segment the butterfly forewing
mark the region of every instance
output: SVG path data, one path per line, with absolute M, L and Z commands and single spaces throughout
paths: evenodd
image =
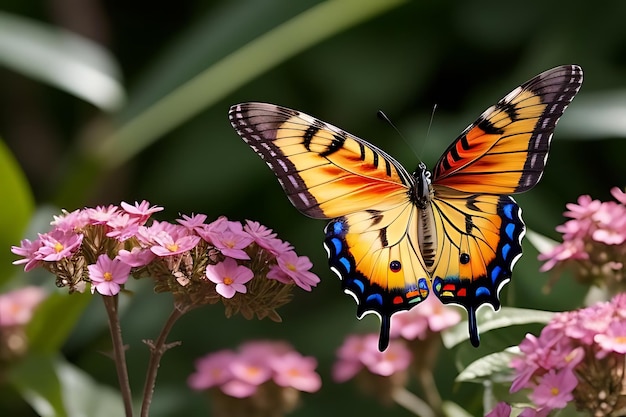
M 231 107 L 229 115 L 232 124 L 239 134 L 266 162 L 275 174 L 293 205 L 303 213 L 313 218 L 333 218 L 369 208 L 379 202 L 382 196 L 405 196 L 413 179 L 401 165 L 380 149 L 336 127 L 297 111 L 265 103 L 245 103 Z
M 476 192 L 498 194 L 511 194 L 525 191 L 533 187 L 540 179 L 545 165 L 554 128 L 568 105 L 579 90 L 582 83 L 582 70 L 579 66 L 571 65 L 558 67 L 544 72 L 514 90 L 486 111 L 451 144 L 435 166 L 433 183 L 470 193 Z

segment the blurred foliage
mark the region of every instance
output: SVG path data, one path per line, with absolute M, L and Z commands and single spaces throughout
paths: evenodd
M 529 228 L 553 238 L 565 204 L 583 193 L 606 199 L 612 186 L 625 186 L 623 168 L 626 72 L 625 2 L 527 1 L 514 3 L 490 0 L 422 2 L 233 0 L 172 2 L 73 0 L 26 1 L 4 0 L 2 11 L 82 36 L 102 46 L 121 69 L 128 102 L 113 112 L 103 110 L 18 68 L 0 55 L 1 108 L 0 133 L 24 172 L 38 206 L 51 203 L 65 209 L 146 199 L 165 208 L 161 218 L 173 219 L 181 212 L 254 219 L 272 228 L 312 259 L 323 283 L 311 293 L 301 293 L 281 311 L 284 323 L 247 321 L 239 317 L 227 320 L 218 306 L 194 311 L 179 322 L 171 337 L 184 341 L 182 346 L 167 352 L 161 367 L 152 416 L 207 415 L 204 398 L 187 390 L 186 379 L 192 370 L 192 358 L 254 338 L 288 339 L 300 352 L 318 357 L 324 386 L 320 393 L 308 395 L 293 416 L 342 415 L 407 415 L 399 406 L 388 408 L 360 395 L 351 384 L 334 385 L 329 375 L 335 349 L 348 332 L 377 329 L 377 319 L 371 316 L 357 323 L 353 300 L 341 293 L 337 277 L 328 270 L 322 244 L 324 223 L 302 217 L 289 203 L 272 174 L 231 129 L 227 116 L 229 106 L 240 101 L 266 101 L 298 109 L 337 125 L 385 149 L 408 167 L 417 166 L 418 156 L 430 165 L 466 125 L 517 85 L 544 70 L 561 64 L 578 63 L 585 71 L 584 87 L 559 125 L 543 181 L 532 191 L 517 198 Z M 139 394 L 149 353 L 140 340 L 155 337 L 169 311 L 171 300 L 138 283 L 129 284 L 135 294 L 122 311 L 133 390 Z M 503 291 L 503 305 L 556 311 L 579 306 L 583 290 L 563 279 L 549 295 L 541 291 L 549 277 L 539 273 L 535 250 L 525 243 L 525 255 L 517 265 L 512 283 Z M 62 348 L 63 355 L 99 383 L 117 387 L 112 363 L 101 353 L 110 347 L 100 302 L 88 306 Z M 12 228 L 23 229 L 32 209 L 30 190 L 19 184 L 21 172 L 11 173 L 9 153 L 2 150 L 2 219 L 10 218 Z M 436 377 L 443 396 L 480 414 L 480 386 L 455 383 L 454 352 L 441 356 Z M 0 414 L 26 413 L 9 389 L 0 393 Z M 479 356 L 508 347 L 496 331 L 484 334 Z M 18 244 L 22 230 L 9 231 L 2 223 L 5 264 L 8 243 Z M 374 116 L 382 108 L 409 141 L 405 143 L 393 130 Z M 24 275 L 3 265 L 1 280 L 17 286 Z M 511 329 L 521 337 L 529 327 Z M 431 108 L 438 105 L 430 126 Z M 50 73 L 59 69 L 49 63 Z M 53 325 L 48 330 L 55 339 Z

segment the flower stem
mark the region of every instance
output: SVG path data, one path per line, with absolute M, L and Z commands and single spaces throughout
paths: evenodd
M 102 296 L 103 300 L 108 317 L 109 327 L 113 348 L 114 358 L 120 389 L 122 395 L 126 417 L 132 417 L 133 413 L 132 406 L 132 396 L 129 381 L 127 366 L 125 356 L 125 347 L 122 338 L 118 312 L 118 296 Z
M 142 406 L 141 407 L 141 417 L 148 417 L 157 377 L 158 370 L 162 356 L 168 350 L 173 347 L 180 345 L 182 342 L 177 342 L 166 344 L 166 340 L 176 321 L 189 309 L 182 308 L 175 307 L 163 327 L 156 342 L 149 340 L 142 341 L 149 347 L 151 354 L 144 386 Z
M 417 416 L 424 417 L 435 417 L 436 415 L 434 411 L 429 407 L 429 405 L 417 396 L 404 388 L 398 388 L 393 391 L 392 395 L 395 402 L 403 407 Z

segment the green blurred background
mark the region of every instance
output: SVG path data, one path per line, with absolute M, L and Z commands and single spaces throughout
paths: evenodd
M 563 222 L 564 205 L 583 193 L 608 200 L 610 186 L 624 186 L 624 137 L 626 133 L 626 2 L 617 1 L 584 2 L 572 1 L 346 1 L 177 1 L 54 0 L 46 1 L 3 0 L 2 11 L 72 31 L 98 43 L 112 54 L 101 67 L 126 90 L 126 101 L 97 106 L 37 77 L 4 55 L 0 69 L 0 133 L 24 171 L 38 208 L 48 204 L 55 210 L 146 199 L 165 208 L 158 218 L 172 220 L 180 214 L 205 213 L 212 219 L 223 214 L 234 220 L 254 219 L 272 228 L 295 246 L 297 253 L 311 257 L 322 283 L 311 293 L 297 292 L 294 302 L 280 310 L 284 323 L 225 319 L 220 305 L 195 310 L 179 322 L 170 338 L 184 343 L 166 354 L 161 368 L 151 416 L 206 415 L 207 401 L 186 388 L 186 378 L 193 370 L 192 358 L 254 338 L 286 339 L 304 354 L 317 356 L 325 386 L 319 393 L 306 395 L 294 416 L 343 415 L 408 415 L 400 406 L 385 407 L 361 395 L 353 384 L 333 384 L 329 374 L 335 351 L 348 332 L 377 330 L 378 322 L 372 315 L 358 323 L 352 298 L 342 294 L 338 278 L 328 270 L 322 243 L 324 222 L 304 218 L 290 205 L 271 172 L 231 128 L 226 114 L 230 105 L 244 101 L 266 101 L 297 109 L 339 126 L 383 148 L 412 170 L 421 158 L 431 168 L 443 150 L 477 116 L 519 84 L 545 70 L 561 64 L 579 63 L 586 72 L 582 90 L 559 124 L 543 180 L 534 190 L 518 197 L 528 228 L 556 239 L 555 226 Z M 148 353 L 141 340 L 155 337 L 170 309 L 168 295 L 153 295 L 149 282 L 132 282 L 129 287 L 137 292 L 124 309 L 122 320 L 134 393 L 140 394 Z M 538 272 L 537 250 L 525 243 L 525 255 L 516 267 L 513 281 L 503 292 L 503 305 L 558 310 L 579 306 L 581 290 L 569 280 L 561 280 L 552 294 L 541 292 L 549 276 Z M 110 344 L 100 301 L 89 304 L 62 349 L 65 356 L 100 382 L 117 386 L 111 363 L 101 354 Z M 454 385 L 456 352 L 443 352 L 435 374 L 443 397 L 460 403 L 477 416 L 482 408 L 479 385 Z M 480 355 L 504 346 L 498 332 L 485 333 Z M 12 267 L 1 280 L 15 286 L 16 280 L 33 281 Z M 409 144 L 375 114 L 380 108 L 390 117 Z M 513 345 L 529 328 L 524 328 L 506 333 Z M 62 77 L 64 72 L 46 64 L 38 70 Z M 204 79 L 186 90 L 180 87 L 199 74 Z M 26 232 L 23 228 L 10 244 L 16 244 Z M 428 133 L 433 105 L 438 106 Z

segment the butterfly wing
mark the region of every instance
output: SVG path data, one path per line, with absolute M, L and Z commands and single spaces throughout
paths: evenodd
M 266 103 L 243 103 L 231 107 L 229 114 L 230 122 L 237 132 L 268 165 L 277 177 L 283 189 L 294 206 L 304 214 L 314 218 L 334 218 L 373 207 L 380 202 L 381 197 L 405 200 L 413 179 L 400 164 L 380 149 L 336 127 L 298 111 Z
M 359 318 L 370 312 L 378 314 L 381 319 L 381 336 L 379 344 L 382 351 L 388 344 L 390 317 L 396 311 L 409 309 L 428 296 L 430 280 L 423 263 L 417 239 L 417 218 L 419 211 L 408 197 L 415 180 L 398 162 L 378 148 L 336 127 L 297 111 L 265 103 L 244 103 L 231 107 L 229 115 L 231 123 L 238 133 L 272 169 L 293 205 L 304 214 L 316 218 L 333 218 L 326 228 L 325 246 L 328 252 L 330 267 L 341 277 L 343 289 L 357 300 Z
M 558 67 L 542 73 L 514 90 L 486 111 L 453 142 L 435 166 L 433 184 L 435 195 L 433 202 L 438 250 L 432 274 L 434 291 L 444 303 L 459 304 L 468 310 L 471 340 L 474 345 L 478 344 L 475 312 L 483 304 L 490 304 L 496 310 L 500 306 L 499 291 L 510 279 L 513 265 L 521 255 L 521 240 L 525 232 L 520 209 L 508 194 L 523 192 L 533 187 L 540 179 L 545 165 L 553 132 L 559 119 L 580 88 L 582 81 L 582 69 L 576 65 Z
M 511 196 L 483 194 L 468 195 L 451 189 L 437 188 L 433 202 L 438 251 L 436 256 L 432 273 L 432 287 L 442 302 L 460 305 L 468 311 L 470 339 L 473 345 L 478 346 L 479 339 L 475 313 L 482 304 L 489 304 L 496 310 L 500 308 L 499 291 L 510 280 L 512 268 L 522 254 L 521 241 L 525 232 L 525 227 L 521 217 L 521 210 Z
M 383 199 L 379 204 L 367 210 L 354 213 L 332 220 L 325 229 L 326 236 L 325 243 L 331 268 L 341 278 L 344 291 L 352 295 L 358 303 L 357 314 L 359 318 L 370 312 L 376 313 L 381 319 L 381 331 L 378 349 L 383 350 L 388 346 L 391 315 L 398 311 L 410 309 L 426 298 L 430 292 L 430 276 L 427 272 L 420 254 L 418 238 L 418 223 L 419 209 L 413 204 L 407 201 Z
M 435 166 L 433 183 L 469 193 L 511 194 L 526 191 L 534 186 L 540 180 L 546 161 L 552 136 L 558 120 L 581 87 L 583 74 L 581 67 L 574 65 L 555 67 L 539 75 L 518 87 L 493 106 L 488 109 L 451 144 Z

